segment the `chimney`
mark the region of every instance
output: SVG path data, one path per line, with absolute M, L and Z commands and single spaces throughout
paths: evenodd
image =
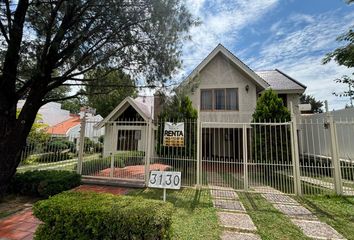
M 153 116 L 155 120 L 157 119 L 160 114 L 162 107 L 162 95 L 158 90 L 154 95 L 154 103 L 153 112 L 154 110 Z

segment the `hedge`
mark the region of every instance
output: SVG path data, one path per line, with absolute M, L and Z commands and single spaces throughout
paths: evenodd
M 9 187 L 9 191 L 13 193 L 47 198 L 48 197 L 62 192 L 73 188 L 79 186 L 81 182 L 81 176 L 76 173 L 68 171 L 46 170 L 40 171 L 36 170 L 34 171 L 29 171 L 22 173 L 16 173 L 11 182 Z
M 140 197 L 120 196 L 109 194 L 89 192 L 65 192 L 48 199 L 37 202 L 33 208 L 34 215 L 43 222 L 36 231 L 35 235 L 35 239 L 39 240 L 60 239 L 144 239 L 148 240 L 163 239 L 171 239 L 172 235 L 171 225 L 172 223 L 172 215 L 174 210 L 172 204 L 156 200 L 144 199 Z

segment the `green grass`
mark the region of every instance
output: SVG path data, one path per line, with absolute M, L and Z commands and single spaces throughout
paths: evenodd
M 334 228 L 346 238 L 354 240 L 354 197 L 345 197 L 330 195 L 321 195 L 317 196 L 296 197 L 296 200 L 306 207 L 312 212 L 321 220 L 332 226 Z
M 263 240 L 274 240 L 279 239 L 284 240 L 288 239 L 294 240 L 301 239 L 309 239 L 302 232 L 302 231 L 293 224 L 288 217 L 283 214 L 273 207 L 271 203 L 264 199 L 260 194 L 250 193 L 244 193 L 242 192 L 238 194 L 248 213 L 252 219 L 257 228 L 257 232 Z
M 183 188 L 177 191 L 169 190 L 167 192 L 167 201 L 173 203 L 176 209 L 176 210 L 173 216 L 173 221 L 172 225 L 173 229 L 173 239 L 178 239 L 195 240 L 199 239 L 204 240 L 212 240 L 219 239 L 221 232 L 217 218 L 216 211 L 213 207 L 210 194 L 208 190 L 197 190 L 189 188 Z M 146 189 L 144 190 L 138 190 L 130 192 L 129 195 L 138 195 L 145 198 L 156 199 L 162 199 L 162 189 Z

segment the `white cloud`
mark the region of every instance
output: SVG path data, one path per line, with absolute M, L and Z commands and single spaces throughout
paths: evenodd
M 332 81 L 344 74 L 349 74 L 354 71 L 332 63 L 323 65 L 321 61 L 325 53 L 329 52 L 339 46 L 335 40 L 338 35 L 346 31 L 350 26 L 354 25 L 354 13 L 344 15 L 339 9 L 315 15 L 299 13 L 293 13 L 286 18 L 277 20 L 269 23 L 269 32 L 264 34 L 265 29 L 255 29 L 255 23 L 269 20 L 268 17 L 279 4 L 281 0 L 256 0 L 251 3 L 247 0 L 228 1 L 224 0 L 187 0 L 187 5 L 192 13 L 200 18 L 202 25 L 191 28 L 192 41 L 185 42 L 183 49 L 183 56 L 184 68 L 175 76 L 175 80 L 180 80 L 203 60 L 217 44 L 221 43 L 232 50 L 239 40 L 247 40 L 247 36 L 239 34 L 245 29 L 251 32 L 257 32 L 262 35 L 256 40 L 251 41 L 248 46 L 235 53 L 255 70 L 279 68 L 293 77 L 308 86 L 307 93 L 311 94 L 321 100 L 328 100 L 330 104 L 330 109 L 343 107 L 348 100 L 339 98 L 331 94 L 335 91 L 340 92 L 346 87 Z
M 246 62 L 251 63 L 251 67 L 255 69 L 271 69 L 278 68 L 284 71 L 307 86 L 307 93 L 311 94 L 321 100 L 328 100 L 331 109 L 343 108 L 348 99 L 335 97 L 332 92 L 339 92 L 344 90 L 345 86 L 334 82 L 333 80 L 345 74 L 351 74 L 354 70 L 339 66 L 334 62 L 324 65 L 322 63 L 322 59 L 326 53 L 331 51 L 338 47 L 338 43 L 335 40 L 337 36 L 345 31 L 354 24 L 354 13 L 350 14 L 345 17 L 341 17 L 336 11 L 313 16 L 298 14 L 292 15 L 285 21 L 277 22 L 270 27 L 270 31 L 273 32 L 278 28 L 287 30 L 281 35 L 271 35 L 263 44 L 260 48 L 259 56 L 254 56 L 252 52 L 248 52 L 248 56 L 252 56 Z M 305 25 L 299 26 L 300 23 Z
M 245 27 L 249 28 L 252 24 L 256 22 L 276 6 L 279 0 L 254 0 L 251 5 L 248 0 L 239 0 L 235 1 L 217 0 L 209 1 L 197 0 L 188 0 L 187 5 L 192 13 L 199 17 L 203 24 L 192 28 L 190 33 L 192 37 L 192 41 L 185 42 L 183 50 L 184 73 L 179 75 L 185 75 L 186 72 L 190 72 L 199 63 L 216 47 L 219 42 L 227 46 L 232 46 L 239 38 L 239 31 Z

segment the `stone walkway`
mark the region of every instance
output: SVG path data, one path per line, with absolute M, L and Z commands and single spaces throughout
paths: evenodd
M 302 206 L 295 200 L 289 196 L 285 195 L 279 191 L 275 189 L 270 193 L 263 193 L 264 189 L 253 188 L 258 192 L 267 200 L 277 209 L 281 212 L 289 217 L 293 223 L 301 229 L 305 235 L 311 238 L 316 239 L 346 239 L 333 228 L 327 224 L 322 222 L 311 212 L 306 208 Z
M 32 214 L 32 210 L 31 206 L 29 206 L 23 210 L 9 216 L 5 218 L 0 219 L 0 240 L 32 240 L 34 236 L 34 233 L 38 226 L 41 222 Z M 99 192 L 110 193 L 118 195 L 126 194 L 130 189 L 108 186 L 85 185 L 81 185 L 74 190 L 79 191 L 90 191 Z
M 237 193 L 232 188 L 225 184 L 221 176 L 214 172 L 212 173 L 208 173 L 207 177 L 210 191 L 212 199 L 214 206 L 218 211 L 217 213 L 220 225 L 224 228 L 221 238 L 223 240 L 260 240 L 261 238 L 255 233 L 257 229 L 249 215 L 245 212 L 247 211 L 239 200 Z

